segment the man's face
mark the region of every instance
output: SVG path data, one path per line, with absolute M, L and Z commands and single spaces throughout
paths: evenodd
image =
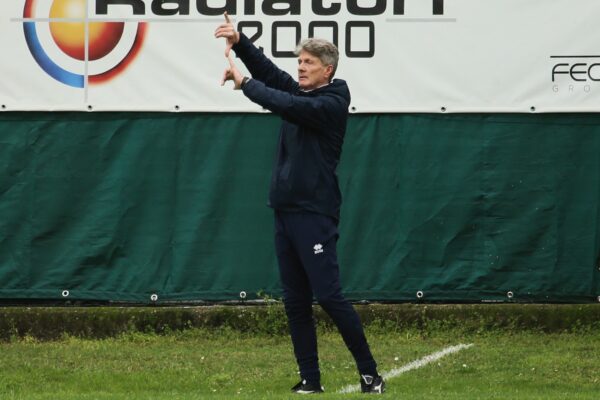
M 330 77 L 334 67 L 330 65 L 325 66 L 319 58 L 305 51 L 301 51 L 298 57 L 298 80 L 300 88 L 304 90 L 312 90 L 329 83 Z

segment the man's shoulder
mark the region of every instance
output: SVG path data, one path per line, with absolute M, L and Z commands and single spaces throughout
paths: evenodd
M 346 101 L 349 105 L 351 98 L 349 88 L 345 80 L 341 79 L 335 79 L 327 85 L 321 88 L 317 89 L 319 95 L 326 95 L 331 96 L 340 97 Z

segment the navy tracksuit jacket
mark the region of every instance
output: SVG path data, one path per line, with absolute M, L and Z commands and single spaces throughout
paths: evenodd
M 232 48 L 242 60 L 254 78 L 244 85 L 243 92 L 252 101 L 282 117 L 282 122 L 276 159 L 271 182 L 269 205 L 276 210 L 289 211 L 303 210 L 328 215 L 339 220 L 341 198 L 336 171 L 340 158 L 350 102 L 350 93 L 345 81 L 336 79 L 328 85 L 309 92 L 301 91 L 297 82 L 287 73 L 281 70 L 259 51 L 244 35 L 240 33 L 240 42 Z

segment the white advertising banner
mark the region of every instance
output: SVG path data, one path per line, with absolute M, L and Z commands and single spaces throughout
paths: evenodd
M 598 112 L 600 106 L 600 0 L 165 0 L 2 0 L 0 4 L 0 110 L 77 110 L 259 112 L 264 111 L 227 85 L 221 88 L 220 80 L 227 63 L 224 53 L 224 39 L 214 39 L 214 30 L 223 20 L 223 12 L 228 11 L 238 28 L 255 42 L 281 68 L 296 76 L 295 44 L 302 38 L 316 36 L 334 41 L 341 52 L 337 77 L 347 80 L 353 99 L 350 110 L 359 112 Z

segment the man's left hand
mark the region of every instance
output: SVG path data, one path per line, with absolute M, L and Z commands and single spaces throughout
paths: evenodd
M 234 82 L 234 90 L 238 90 L 241 89 L 242 82 L 244 77 L 237 68 L 232 58 L 231 54 L 228 55 L 229 67 L 225 71 L 221 83 L 222 87 L 225 83 L 225 82 L 230 80 Z

